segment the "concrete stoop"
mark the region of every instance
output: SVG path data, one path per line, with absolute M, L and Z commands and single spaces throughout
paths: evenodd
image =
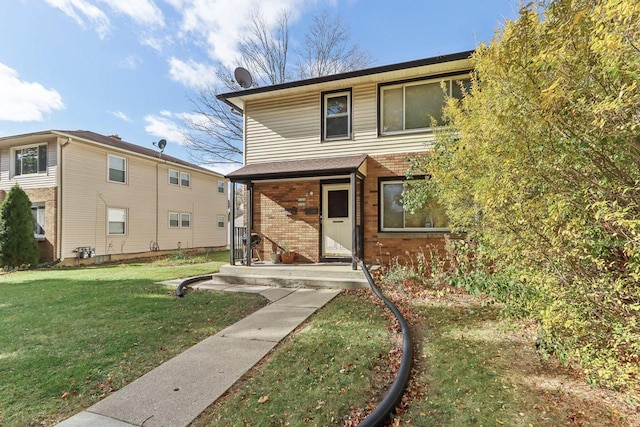
M 279 287 L 326 289 L 360 289 L 369 287 L 363 272 L 359 270 L 352 270 L 350 265 L 314 264 L 298 264 L 288 265 L 264 263 L 249 266 L 237 265 L 225 265 L 221 267 L 219 273 L 213 275 L 212 284 L 229 284 L 257 285 Z

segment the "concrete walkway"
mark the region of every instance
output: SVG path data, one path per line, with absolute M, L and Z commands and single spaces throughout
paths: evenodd
M 197 288 L 241 292 L 259 293 L 269 299 L 272 303 L 216 334 L 204 340 L 80 413 L 58 424 L 62 427 L 113 427 L 142 426 L 185 427 L 217 399 L 276 345 L 314 312 L 335 297 L 341 291 L 333 289 L 302 289 L 239 285 L 222 285 L 211 282 L 200 282 L 192 286 Z M 164 284 L 176 286 L 180 281 L 164 282 Z

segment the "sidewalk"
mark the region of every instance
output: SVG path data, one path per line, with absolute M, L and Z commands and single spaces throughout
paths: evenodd
M 269 299 L 272 303 L 214 335 L 204 340 L 80 413 L 58 424 L 59 427 L 121 427 L 140 426 L 185 427 L 218 398 L 245 373 L 258 362 L 279 342 L 312 314 L 336 296 L 341 290 L 327 289 L 302 289 L 239 285 L 217 285 L 209 282 L 199 282 L 193 287 L 228 291 L 258 293 Z

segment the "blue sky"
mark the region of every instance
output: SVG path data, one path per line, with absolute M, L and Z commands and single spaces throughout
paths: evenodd
M 51 129 L 72 130 L 83 129 L 105 134 L 118 134 L 126 141 L 152 148 L 152 142 L 165 138 L 169 143 L 165 153 L 196 162 L 182 146 L 181 122 L 194 111 L 188 97 L 195 94 L 197 86 L 212 79 L 211 69 L 216 63 L 231 64 L 236 56 L 237 43 L 245 30 L 247 12 L 260 8 L 269 23 L 284 7 L 291 11 L 291 41 L 293 50 L 301 41 L 305 27 L 316 12 L 323 8 L 338 12 L 350 27 L 352 39 L 371 54 L 377 66 L 473 49 L 478 43 L 490 41 L 496 29 L 507 19 L 516 18 L 519 0 L 395 0 L 17 0 L 1 0 L 0 12 L 0 137 Z

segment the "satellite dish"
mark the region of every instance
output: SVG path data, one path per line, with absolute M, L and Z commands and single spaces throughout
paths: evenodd
M 237 67 L 234 72 L 234 75 L 236 80 L 241 87 L 246 89 L 247 88 L 251 87 L 252 83 L 253 83 L 251 73 L 250 75 L 249 71 L 242 67 Z
M 160 149 L 160 152 L 158 156 L 159 157 L 161 156 L 167 144 L 167 141 L 164 139 L 162 139 L 157 142 L 153 142 L 152 144 Z

